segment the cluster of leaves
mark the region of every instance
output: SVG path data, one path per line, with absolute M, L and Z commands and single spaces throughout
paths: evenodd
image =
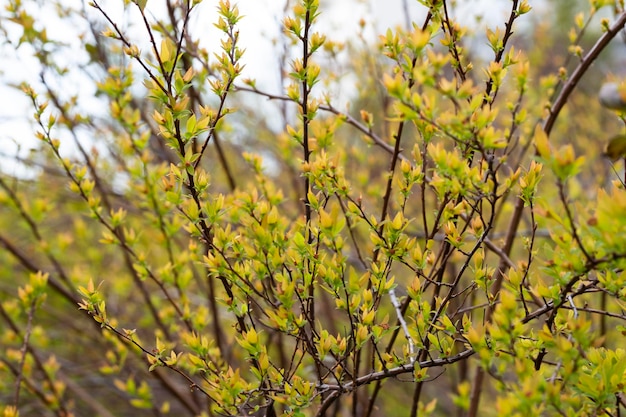
M 0 341 L 0 392 L 4 415 L 123 415 L 133 407 L 139 415 L 325 416 L 428 415 L 618 415 L 625 407 L 626 201 L 625 184 L 596 151 L 577 157 L 601 128 L 587 119 L 603 117 L 585 96 L 583 121 L 575 121 L 577 83 L 626 23 L 626 14 L 620 1 L 591 1 L 589 12 L 576 15 L 566 59 L 552 73 L 539 63 L 544 58 L 523 52 L 524 39 L 512 47 L 514 27 L 532 13 L 527 0 L 513 0 L 504 27 L 485 30 L 491 54 L 483 63 L 467 41 L 480 36 L 454 18 L 452 1 L 420 0 L 425 18 L 408 26 L 386 31 L 375 48 L 381 55 L 371 59 L 372 47 L 338 43 L 316 30 L 323 13 L 317 0 L 297 0 L 282 21 L 286 54 L 280 57 L 284 92 L 266 91 L 252 79 L 242 79 L 244 53 L 238 31 L 246 25 L 236 5 L 220 0 L 216 27 L 222 35 L 220 50 L 208 51 L 190 28 L 202 1 L 162 1 L 169 20 L 154 19 L 146 1 L 124 1 L 126 11 L 145 32 L 145 41 L 122 26 L 99 0 L 89 3 L 98 16 L 59 7 L 59 12 L 90 23 L 84 46 L 97 73 L 97 92 L 108 108 L 105 116 L 92 114 L 53 86 L 69 71 L 54 60 L 63 48 L 38 26 L 23 1 L 11 0 L 5 11 L 22 33 L 17 45 L 30 44 L 42 68 L 40 85 L 19 85 L 32 104 L 39 147 L 28 164 L 34 180 L 0 175 L 0 250 L 1 318 L 7 326 Z M 355 90 L 355 113 L 338 109 L 333 94 L 334 56 L 351 53 L 351 66 L 367 88 Z M 279 129 L 269 127 L 260 100 L 276 104 Z M 615 21 L 594 19 L 599 10 L 613 7 Z M 595 39 L 587 52 L 582 41 L 594 29 Z

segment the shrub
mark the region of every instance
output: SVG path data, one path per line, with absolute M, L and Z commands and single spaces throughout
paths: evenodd
M 16 49 L 28 48 L 41 71 L 39 81 L 18 85 L 32 105 L 37 146 L 28 157 L 14 157 L 25 167 L 24 175 L 0 174 L 2 319 L 0 386 L 5 415 L 256 415 L 273 416 L 500 415 L 618 416 L 625 407 L 626 195 L 619 151 L 612 162 L 601 156 L 605 137 L 621 128 L 614 113 L 601 109 L 594 96 L 602 77 L 579 83 L 626 22 L 621 2 L 595 1 L 574 16 L 566 45 L 555 21 L 533 23 L 528 1 L 511 1 L 504 26 L 463 25 L 455 16 L 454 1 L 420 0 L 423 16 L 406 27 L 387 30 L 374 46 L 366 41 L 370 23 L 361 20 L 359 37 L 342 43 L 317 30 L 327 17 L 317 0 L 294 1 L 282 20 L 277 88 L 244 78 L 244 64 L 271 73 L 268 62 L 248 62 L 239 37 L 247 25 L 235 4 L 220 0 L 215 26 L 221 35 L 220 47 L 207 47 L 200 11 L 209 10 L 199 1 L 124 1 L 126 26 L 110 4 L 94 0 L 87 10 L 55 4 L 62 23 L 76 26 L 87 63 L 65 66 L 68 45 L 55 39 L 37 18 L 36 2 L 8 1 L 4 39 Z M 76 80 L 88 74 L 96 97 L 88 101 L 63 86 Z M 554 10 L 571 11 L 573 2 Z

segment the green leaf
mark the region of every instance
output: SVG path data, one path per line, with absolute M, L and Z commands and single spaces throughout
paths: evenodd
M 141 11 L 143 13 L 147 3 L 147 0 L 134 0 L 134 3 L 137 4 L 137 5 Z
M 605 151 L 605 155 L 613 161 L 617 161 L 616 160 L 626 156 L 626 135 L 622 134 L 623 135 L 617 135 L 611 138 L 609 142 Z

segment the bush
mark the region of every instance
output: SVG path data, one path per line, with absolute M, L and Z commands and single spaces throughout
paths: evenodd
M 0 174 L 1 316 L 5 325 L 0 344 L 0 392 L 4 416 L 42 415 L 347 416 L 427 415 L 490 416 L 618 416 L 626 406 L 625 299 L 626 295 L 626 193 L 618 138 L 609 160 L 601 154 L 610 134 L 618 134 L 625 113 L 602 110 L 595 96 L 603 75 L 582 79 L 626 22 L 621 2 L 592 1 L 589 8 L 570 1 L 546 5 L 543 14 L 533 11 L 526 0 L 509 2 L 505 26 L 462 25 L 451 1 L 420 0 L 423 17 L 404 28 L 388 29 L 374 46 L 366 40 L 371 22 L 361 20 L 357 37 L 342 43 L 316 30 L 329 19 L 316 0 L 295 1 L 282 19 L 282 35 L 275 39 L 279 69 L 271 70 L 271 62 L 248 62 L 239 38 L 248 25 L 235 4 L 220 0 L 215 26 L 221 35 L 220 46 L 208 48 L 202 14 L 214 6 L 198 1 L 125 1 L 123 18 L 98 0 L 86 10 L 53 3 L 61 24 L 79 31 L 76 39 L 59 41 L 38 17 L 37 1 L 8 1 L 3 38 L 14 50 L 30 52 L 40 73 L 39 81 L 17 85 L 31 102 L 37 147 L 27 156 L 17 153 L 12 162 L 25 168 L 19 176 L 6 169 Z M 277 88 L 244 77 L 244 63 L 281 80 Z M 86 101 L 80 90 L 92 88 L 96 96 Z M 559 33 L 562 16 L 573 29 Z M 68 48 L 79 62 L 68 65 Z

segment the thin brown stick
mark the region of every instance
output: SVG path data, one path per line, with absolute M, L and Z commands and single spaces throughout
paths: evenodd
M 566 82 L 551 108 L 550 113 L 543 126 L 544 132 L 549 136 L 559 114 L 582 77 L 608 44 L 626 25 L 626 12 L 622 12 L 614 24 L 598 40 L 581 61 Z M 525 204 L 522 199 L 518 198 L 515 206 L 502 252 L 508 256 L 510 255 L 514 240 L 522 215 Z M 476 417 L 477 415 L 485 372 L 480 366 L 476 371 L 470 398 L 470 406 L 467 417 Z M 492 288 L 492 294 L 496 299 L 501 288 L 503 278 L 508 268 L 502 257 L 494 278 L 494 284 Z M 490 322 L 493 312 L 493 308 L 487 308 L 486 322 Z

